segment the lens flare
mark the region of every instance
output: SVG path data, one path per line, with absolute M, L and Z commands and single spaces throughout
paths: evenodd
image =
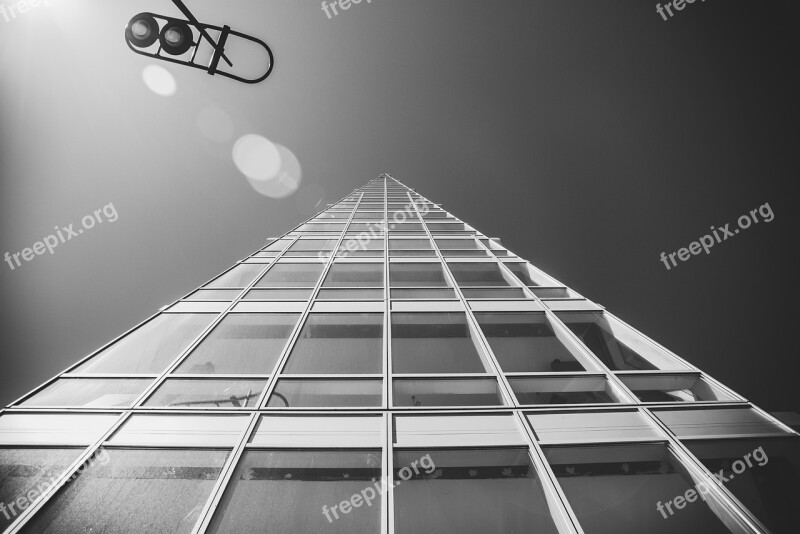
M 146 86 L 155 94 L 166 97 L 174 95 L 177 90 L 177 84 L 171 73 L 166 69 L 157 65 L 148 65 L 143 69 L 142 78 Z

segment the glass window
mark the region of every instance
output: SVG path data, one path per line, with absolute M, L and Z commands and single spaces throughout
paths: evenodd
M 395 406 L 431 407 L 448 406 L 499 406 L 504 404 L 501 397 L 496 380 L 492 378 L 481 378 L 477 379 L 446 379 L 442 380 L 426 379 L 397 379 L 393 381 Z
M 558 533 L 540 478 L 533 465 L 526 448 L 502 449 L 405 450 L 394 454 L 395 480 L 400 482 L 394 490 L 395 510 L 395 533 L 400 534 L 415 534 L 422 532 L 441 534 L 487 533 L 500 534 L 523 533 Z
M 575 372 L 585 371 L 585 367 L 579 362 L 574 353 L 569 350 L 556 335 L 555 331 L 546 316 L 540 313 L 475 313 L 476 318 L 494 353 L 504 372 Z
M 344 229 L 345 225 L 344 223 L 306 223 L 299 227 L 296 231 L 303 232 L 340 232 Z
M 309 288 L 307 289 L 255 289 L 251 290 L 245 295 L 243 300 L 261 300 L 265 301 L 282 300 L 308 300 L 312 293 L 313 289 Z
M 317 297 L 317 300 L 383 300 L 384 295 L 384 291 L 382 288 L 368 289 L 352 288 L 350 289 L 321 289 Z
M 703 379 L 698 375 L 656 375 L 648 376 L 620 375 L 621 379 L 630 390 L 643 402 L 687 402 L 710 401 L 731 401 L 737 399 Z
M 672 534 L 678 532 L 727 533 L 731 532 L 712 511 L 705 499 L 698 499 L 696 492 L 694 502 L 684 502 L 680 509 L 675 508 L 676 501 L 693 489 L 696 482 L 665 444 L 638 444 L 585 447 L 544 448 L 545 454 L 559 483 L 586 534 L 614 534 L 624 532 L 646 532 L 650 534 Z M 719 503 L 715 503 L 714 510 L 724 509 Z M 714 502 L 714 498 L 710 494 L 705 497 Z
M 685 443 L 688 448 L 706 467 L 711 473 L 720 474 L 727 480 L 725 487 L 774 533 L 797 531 L 796 509 L 797 505 L 797 481 L 800 476 L 800 438 L 793 437 L 788 439 L 776 439 L 693 441 Z
M 394 372 L 411 374 L 424 373 L 485 373 L 486 368 L 472 338 L 465 314 L 460 313 L 392 313 L 392 355 Z
M 430 288 L 416 288 L 410 289 L 391 289 L 391 298 L 396 299 L 455 299 L 455 291 L 452 289 Z
M 545 378 L 510 378 L 510 383 L 520 404 L 527 405 L 582 404 L 615 403 L 620 401 L 604 377 L 549 377 Z
M 44 492 L 48 490 L 54 482 L 78 457 L 84 449 L 26 448 L 0 448 L 0 505 L 0 531 L 4 531 L 22 512 Z
M 100 457 L 73 481 L 60 490 L 23 528 L 21 532 L 34 534 L 92 532 L 136 533 L 151 532 L 191 533 L 222 469 L 228 452 L 213 450 L 158 450 L 127 450 L 105 449 L 105 463 Z
M 207 301 L 212 300 L 233 301 L 242 292 L 239 290 L 210 290 L 200 289 L 188 296 L 185 300 Z
M 602 313 L 560 313 L 559 317 L 603 363 L 612 370 L 655 370 L 660 368 L 651 359 L 659 363 L 661 368 L 674 368 L 680 366 L 670 358 L 658 352 L 653 345 L 649 344 L 634 333 L 617 322 L 613 323 Z
M 210 533 L 278 532 L 285 534 L 329 533 L 334 534 L 372 534 L 381 532 L 381 493 L 374 484 L 381 480 L 382 466 L 380 450 L 315 450 L 247 450 L 240 461 L 225 492 L 209 528 Z
M 271 267 L 267 273 L 257 282 L 256 287 L 312 287 L 316 285 L 321 275 L 325 265 L 321 263 L 277 263 Z
M 119 419 L 119 414 L 81 413 L 11 413 L 7 412 L 0 416 L 0 443 L 7 445 L 29 445 L 86 446 L 101 438 Z
M 383 287 L 384 271 L 384 263 L 335 263 L 331 268 L 327 275 L 324 283 L 324 287 Z
M 212 314 L 163 314 L 156 317 L 78 367 L 73 373 L 112 373 L 135 374 L 158 374 L 164 371 L 217 316 Z
M 270 374 L 278 360 L 299 318 L 299 314 L 228 314 L 203 340 L 180 365 L 175 372 L 179 374 Z
M 437 257 L 436 251 L 432 250 L 394 250 L 390 252 L 390 257 Z
M 528 265 L 524 263 L 515 263 L 510 262 L 503 264 L 507 267 L 520 279 L 524 285 L 529 286 L 537 286 L 542 285 L 533 279 L 531 271 Z
M 42 406 L 49 407 L 53 406 L 66 407 L 130 407 L 137 398 L 144 392 L 148 385 L 152 383 L 152 379 L 84 379 L 62 378 L 21 403 L 20 406 Z
M 474 239 L 436 239 L 437 246 L 442 250 L 482 250 Z
M 390 278 L 392 287 L 448 287 L 449 285 L 446 280 L 442 266 L 438 263 L 390 263 Z
M 265 266 L 261 264 L 239 264 L 232 268 L 204 286 L 206 288 L 244 288 L 251 284 L 258 274 L 264 270 Z
M 522 299 L 527 298 L 522 288 L 482 288 L 472 289 L 466 288 L 462 290 L 465 297 L 468 298 L 504 299 Z
M 383 314 L 369 313 L 365 314 L 343 313 L 338 314 L 312 313 L 308 318 L 293 349 L 283 373 L 291 374 L 381 374 L 383 366 Z
M 533 293 L 538 297 L 543 299 L 558 298 L 571 298 L 572 296 L 569 291 L 565 288 L 532 288 Z
M 283 250 L 293 241 L 290 239 L 279 239 L 274 241 L 262 250 L 267 251 L 273 251 L 278 252 Z
M 390 239 L 389 244 L 390 250 L 410 250 L 421 249 L 432 250 L 432 245 L 429 239 L 425 238 L 426 239 Z
M 176 408 L 191 408 L 212 407 L 233 408 L 252 407 L 256 405 L 258 399 L 267 382 L 263 380 L 190 379 L 167 379 L 145 403 L 145 406 L 152 406 Z
M 497 286 L 510 286 L 514 285 L 501 270 L 498 264 L 494 263 L 451 263 L 448 264 L 453 275 L 459 286 L 464 287 Z
M 322 408 L 337 407 L 380 407 L 382 403 L 382 380 L 374 380 L 340 379 L 336 380 L 320 379 L 280 379 L 269 400 L 268 407 L 285 407 L 289 408 L 304 407 L 318 407 Z
M 288 253 L 295 252 L 310 252 L 315 253 L 321 251 L 332 251 L 339 239 L 299 239 L 289 248 Z

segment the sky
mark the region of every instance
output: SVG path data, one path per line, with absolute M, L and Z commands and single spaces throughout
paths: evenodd
M 133 54 L 124 41 L 124 26 L 139 11 L 181 16 L 169 0 L 50 0 L 15 16 L 5 15 L 16 2 L 0 0 L 0 254 L 13 254 L 99 210 L 100 224 L 21 265 L 0 263 L 0 404 L 6 405 L 211 278 L 234 263 L 381 173 L 387 172 L 594 301 L 763 408 L 773 411 L 800 411 L 794 374 L 799 368 L 792 328 L 798 294 L 797 213 L 793 200 L 798 134 L 797 1 L 715 0 L 690 4 L 665 21 L 646 0 L 372 0 L 328 17 L 318 0 L 189 0 L 188 5 L 199 19 L 263 38 L 275 52 L 275 70 L 265 82 L 253 86 Z M 247 135 L 260 135 L 291 150 L 302 167 L 302 180 L 295 194 L 278 200 L 257 193 L 232 160 L 235 140 Z M 673 253 L 717 229 L 763 206 L 772 216 L 667 270 L 659 255 Z M 157 95 L 143 82 L 143 71 L 155 64 L 166 68 L 176 83 L 172 96 Z

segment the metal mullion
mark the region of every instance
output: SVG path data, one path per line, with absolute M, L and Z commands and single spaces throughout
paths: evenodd
M 297 324 L 291 334 L 287 343 L 284 347 L 283 351 L 275 366 L 271 377 L 256 404 L 256 409 L 264 409 L 268 398 L 273 392 L 276 386 L 281 373 L 309 315 L 326 277 L 332 266 L 336 257 L 336 253 L 344 240 L 347 228 L 351 222 L 360 204 L 364 193 L 361 193 L 356 205 L 351 212 L 349 217 L 335 245 L 331 254 L 328 258 L 319 279 L 315 285 Z
M 382 510 L 385 519 L 382 523 L 382 533 L 390 534 L 394 534 L 395 530 L 394 525 L 394 494 L 392 488 L 394 465 L 394 445 L 393 441 L 394 431 L 394 415 L 392 411 L 385 414 L 385 422 L 386 438 L 384 442 L 385 448 L 385 457 L 383 463 L 385 471 L 380 482 L 382 486 L 384 494 L 382 500 Z
M 255 429 L 260 418 L 260 413 L 251 413 L 250 420 L 240 440 L 233 448 L 206 502 L 192 531 L 192 534 L 198 534 L 207 530 L 215 512 L 226 490 L 238 463 L 244 453 L 246 445 Z
M 484 354 L 486 360 L 495 376 L 503 401 L 507 403 L 509 407 L 519 406 L 510 385 L 504 376 L 500 366 L 494 355 L 488 350 L 488 343 L 485 338 L 478 322 L 474 315 L 464 294 L 442 254 L 440 249 L 426 223 L 423 219 L 423 226 L 442 265 L 445 275 L 452 285 L 464 309 L 471 334 L 474 337 L 473 342 L 477 342 Z M 414 207 L 417 212 L 419 211 L 414 202 Z
M 582 527 L 555 475 L 524 413 L 519 410 L 514 410 L 514 416 L 528 445 L 529 452 L 540 479 L 543 491 L 555 500 L 556 510 L 560 515 L 562 520 L 567 528 L 572 527 L 571 532 L 584 534 Z
M 70 477 L 80 468 L 90 460 L 93 456 L 106 442 L 114 433 L 116 433 L 132 414 L 132 412 L 125 411 L 119 414 L 117 421 L 113 423 L 109 429 L 101 435 L 99 439 L 91 443 L 85 448 L 83 453 L 76 458 L 57 480 L 46 489 L 35 502 L 26 508 L 19 516 L 8 528 L 4 534 L 18 534 L 28 521 L 40 510 L 67 484 Z M 111 411 L 112 414 L 116 412 Z
M 679 437 L 665 424 L 646 407 L 641 406 L 638 410 L 661 434 L 665 436 L 673 452 L 684 467 L 698 478 L 709 488 L 716 491 L 716 496 L 727 511 L 741 522 L 744 522 L 740 526 L 751 529 L 750 532 L 756 534 L 769 534 L 769 530 L 754 516 L 750 510 L 735 497 L 723 484 L 719 483 L 713 475 L 691 452 L 681 441 Z
M 167 378 L 189 355 L 211 332 L 215 328 L 228 316 L 233 309 L 241 300 L 244 295 L 257 284 L 260 279 L 274 266 L 283 255 L 294 243 L 299 238 L 294 238 L 294 241 L 287 246 L 284 250 L 280 252 L 273 262 L 267 264 L 241 292 L 239 296 L 231 302 L 227 308 L 218 314 L 217 318 L 205 329 L 194 340 L 159 376 L 133 403 L 134 408 L 141 407 L 142 403 L 148 398 L 165 382 Z
M 384 189 L 384 212 L 383 216 L 384 250 L 384 333 L 383 348 L 385 381 L 384 382 L 384 396 L 383 405 L 385 409 L 392 410 L 394 400 L 393 389 L 393 369 L 391 351 L 391 337 L 392 333 L 391 322 L 391 292 L 389 248 L 390 244 L 388 224 L 388 184 L 387 175 L 383 175 Z

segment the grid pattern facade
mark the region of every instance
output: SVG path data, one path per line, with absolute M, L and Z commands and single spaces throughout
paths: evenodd
M 791 511 L 793 474 L 800 474 L 800 436 L 717 381 L 606 311 L 388 175 L 382 175 L 239 263 L 0 412 L 0 531 L 13 532 L 382 532 L 794 532 Z

